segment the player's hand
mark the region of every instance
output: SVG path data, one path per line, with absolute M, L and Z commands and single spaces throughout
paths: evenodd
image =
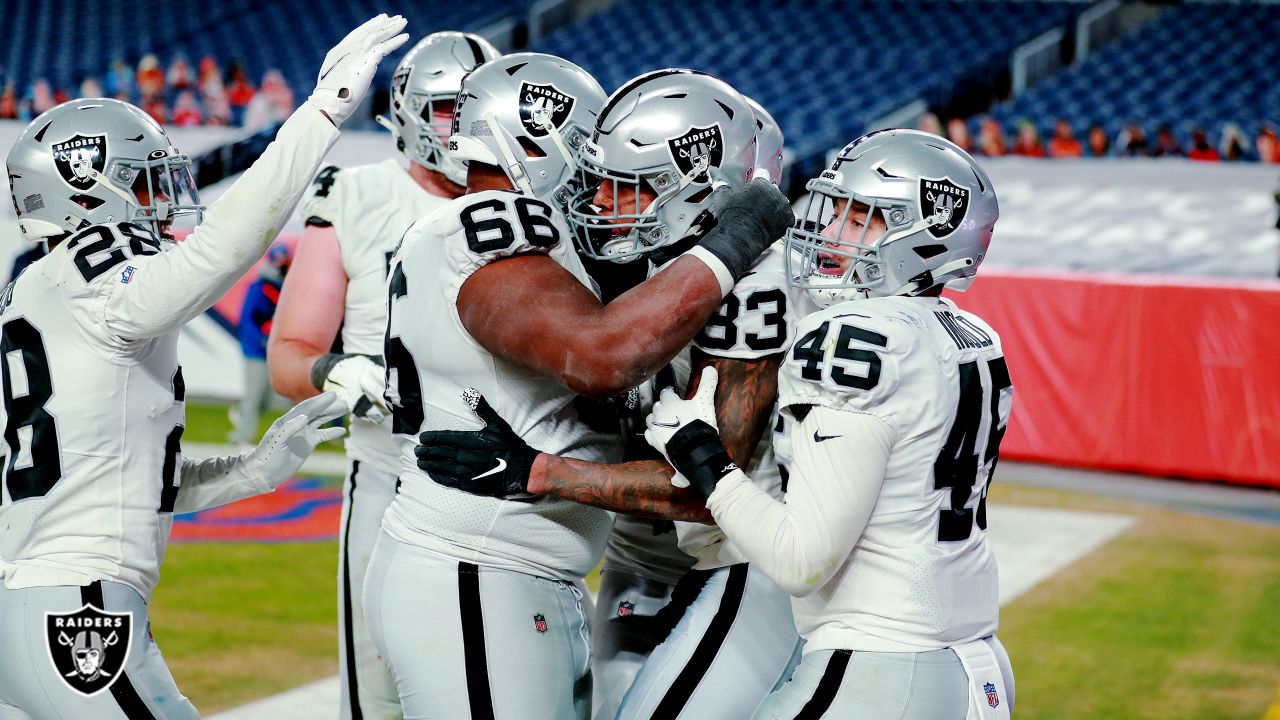
M 713 192 L 710 200 L 712 213 L 716 218 L 716 224 L 698 244 L 722 261 L 735 280 L 740 278 L 760 255 L 792 226 L 795 220 L 792 208 L 785 195 L 767 179 L 759 177 L 737 190 L 726 187 Z
M 539 452 L 529 446 L 487 402 L 478 391 L 469 387 L 462 396 L 485 426 L 477 431 L 430 431 L 420 434 L 415 451 L 418 467 L 439 484 L 476 495 L 501 498 L 526 493 L 532 464 Z
M 245 455 L 246 469 L 249 474 L 265 482 L 273 488 L 293 476 L 320 443 L 346 435 L 345 427 L 321 427 L 346 413 L 346 405 L 333 393 L 324 393 L 297 404 L 274 422 L 256 447 Z
M 361 103 L 375 74 L 380 61 L 409 39 L 408 34 L 401 33 L 407 21 L 399 15 L 389 17 L 385 14 L 379 14 L 351 32 L 327 53 L 320 69 L 316 86 L 308 101 L 326 113 L 335 126 L 340 126 Z
M 345 403 L 348 412 L 354 416 L 380 424 L 390 413 L 384 395 L 386 388 L 386 371 L 382 366 L 366 355 L 344 355 L 329 367 L 321 382 L 317 383 L 322 391 L 333 393 Z
M 718 378 L 715 368 L 710 366 L 703 369 L 697 393 L 689 399 L 682 399 L 670 388 L 664 389 L 646 421 L 645 440 L 660 452 L 678 472 L 671 482 L 678 487 L 692 486 L 704 499 L 710 496 L 719 480 L 737 468 L 731 460 L 718 435 L 714 401 Z

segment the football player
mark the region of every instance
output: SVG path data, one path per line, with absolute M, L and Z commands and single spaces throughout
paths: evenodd
M 606 557 L 597 612 L 597 665 L 601 682 L 597 718 L 746 717 L 786 674 L 797 640 L 788 597 L 762 574 L 751 570 L 739 552 L 712 526 L 689 522 L 667 523 L 619 515 Z M 718 176 L 741 186 L 749 176 L 765 177 L 781 136 L 761 153 L 757 148 L 757 121 L 747 101 L 724 82 L 703 73 L 673 69 L 653 72 L 630 81 L 611 96 L 580 159 L 587 180 L 569 208 L 581 254 L 599 260 L 647 260 L 655 270 L 704 233 L 710 183 Z M 754 479 L 778 494 L 782 479 L 769 441 L 759 440 L 775 423 L 776 374 L 793 325 L 788 313 L 806 310 L 803 293 L 788 294 L 781 241 L 755 262 L 689 347 L 629 402 L 635 429 L 661 387 L 686 386 L 691 368 L 716 367 L 729 379 L 716 402 L 732 454 L 755 472 Z M 573 499 L 620 512 L 687 520 L 706 520 L 695 508 L 665 502 L 672 467 L 658 456 L 637 452 L 632 442 L 626 463 L 604 467 L 570 458 L 546 457 L 517 477 L 509 465 L 505 488 Z M 425 432 L 419 465 L 437 481 L 480 493 L 499 493 L 505 486 L 476 476 L 495 459 L 482 449 L 500 445 L 485 432 L 511 441 L 508 450 L 522 456 L 541 446 L 529 438 L 513 438 L 501 417 L 488 416 L 489 427 L 479 433 Z
M 424 430 L 467 427 L 475 421 L 461 390 L 477 387 L 537 445 L 589 461 L 617 459 L 616 440 L 584 423 L 575 395 L 603 397 L 624 393 L 663 367 L 702 327 L 753 260 L 789 227 L 792 214 L 782 194 L 765 182 L 720 189 L 719 222 L 660 273 L 607 305 L 601 304 L 573 247 L 559 204 L 569 197 L 576 153 L 594 126 L 605 98 L 598 84 L 581 69 L 557 57 L 524 52 L 477 67 L 462 83 L 448 147 L 469 164 L 467 194 L 410 227 L 392 261 L 386 351 L 395 432 L 403 438 L 401 486 L 384 519 L 366 581 L 366 611 L 371 633 L 392 668 L 407 717 L 586 718 L 590 702 L 590 643 L 582 595 L 574 584 L 599 561 L 613 521 L 610 512 L 551 497 L 480 497 L 435 484 L 414 464 L 414 438 Z M 529 472 L 514 456 L 478 472 L 490 476 Z
M 666 392 L 648 420 L 646 436 L 704 498 L 719 527 L 757 567 L 794 596 L 795 618 L 806 641 L 803 658 L 793 677 L 761 706 L 756 718 L 857 717 L 933 720 L 1009 717 L 1014 701 L 1013 677 L 1006 653 L 995 636 L 998 619 L 997 567 L 986 538 L 986 493 L 1011 410 L 1012 386 L 998 335 L 985 321 L 941 297 L 943 287 L 968 288 L 987 252 L 998 213 L 995 191 L 985 171 L 961 148 L 935 136 L 909 129 L 870 133 L 844 147 L 831 167 L 809 183 L 809 216 L 829 207 L 821 231 L 791 230 L 792 280 L 829 307 L 802 320 L 779 377 L 779 403 L 789 422 L 790 478 L 784 502 L 760 490 L 733 462 L 715 430 L 713 369 L 703 377 L 703 389 L 687 401 Z
M 317 443 L 344 433 L 318 426 L 341 411 L 332 393 L 306 401 L 277 421 L 258 447 L 238 456 L 195 461 L 181 457 L 185 388 L 177 356 L 178 328 L 214 303 L 261 257 L 313 177 L 345 118 L 360 104 L 380 60 L 406 40 L 403 18 L 380 15 L 352 32 L 325 57 L 313 95 L 285 122 L 264 154 L 206 213 L 196 197 L 187 156 L 177 153 L 161 128 L 138 108 L 112 99 L 80 99 L 58 106 L 34 120 L 16 142 L 6 161 L 19 226 L 26 237 L 46 241 L 52 250 L 13 281 L 0 298 L 4 438 L 8 447 L 0 509 L 0 624 L 0 716 L 23 718 L 196 718 L 196 710 L 177 689 L 150 635 L 146 613 L 175 513 L 210 507 L 269 490 L 292 474 Z M 95 651 L 92 674 L 54 670 L 67 644 L 76 652 Z M 182 243 L 171 243 L 171 223 L 183 213 L 194 215 L 199 226 Z M 98 641 L 86 646 L 75 632 L 54 633 L 55 621 L 98 633 Z
M 383 395 L 385 381 L 382 354 L 386 317 L 386 280 L 391 252 L 411 223 L 464 193 L 465 169 L 446 148 L 456 98 L 463 76 L 479 64 L 498 57 L 498 51 L 481 36 L 457 32 L 436 32 L 423 39 L 403 57 L 391 81 L 391 119 L 378 118 L 390 130 L 408 165 L 393 159 L 344 169 L 325 167 L 299 209 L 307 224 L 294 264 L 283 289 L 268 349 L 270 373 L 275 390 L 296 401 L 330 389 L 344 398 L 353 414 L 347 448 L 350 465 L 343 489 L 338 582 L 340 717 L 399 717 L 400 707 L 393 679 L 369 638 L 361 601 L 365 570 L 384 513 L 394 494 L 400 461 Z M 340 330 L 343 353 L 329 353 Z

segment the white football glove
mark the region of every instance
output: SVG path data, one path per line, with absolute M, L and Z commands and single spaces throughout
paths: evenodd
M 245 470 L 250 476 L 274 488 L 293 476 L 320 443 L 344 436 L 347 431 L 342 427 L 325 428 L 321 426 L 346 413 L 346 405 L 333 393 L 324 393 L 299 403 L 273 422 L 258 445 L 244 455 Z
M 316 86 L 308 101 L 326 113 L 335 126 L 340 126 L 362 102 L 381 60 L 409 39 L 409 34 L 400 33 L 408 22 L 399 15 L 389 17 L 384 13 L 373 18 L 351 32 L 326 55 L 320 70 Z
M 381 423 L 390 413 L 384 395 L 386 388 L 386 370 L 366 356 L 352 355 L 341 360 L 331 368 L 323 383 L 323 391 L 333 393 L 345 403 L 347 412 L 375 423 Z
M 718 430 L 715 406 L 715 394 L 718 382 L 718 374 L 714 367 L 708 366 L 703 369 L 697 393 L 689 399 L 680 398 L 670 387 L 664 388 L 646 420 L 645 440 L 671 463 L 666 444 L 677 431 L 694 420 L 701 420 Z M 678 472 L 672 477 L 672 485 L 686 489 L 691 483 Z

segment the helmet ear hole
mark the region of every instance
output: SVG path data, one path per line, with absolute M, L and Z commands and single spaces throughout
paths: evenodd
M 528 136 L 521 135 L 518 139 L 518 143 L 528 157 L 546 157 L 546 153 Z
M 95 210 L 106 202 L 102 199 L 84 194 L 76 194 L 69 197 L 72 202 L 76 203 L 88 210 Z
M 917 246 L 913 249 L 917 255 L 923 259 L 927 260 L 931 258 L 945 253 L 948 249 L 946 245 L 940 244 L 930 244 L 928 245 Z

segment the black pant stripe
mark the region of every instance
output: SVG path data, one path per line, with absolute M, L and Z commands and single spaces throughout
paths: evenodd
M 744 595 L 749 565 L 739 564 L 729 568 L 729 577 L 719 606 L 706 631 L 686 664 L 674 681 L 652 715 L 650 720 L 673 720 L 678 717 L 705 675 L 723 644 L 735 620 Z
M 143 701 L 129 679 L 127 672 L 122 668 L 119 675 L 110 687 L 110 691 L 118 706 L 129 720 L 155 720 L 155 717 Z M 93 606 L 106 612 L 102 586 L 99 581 L 95 581 L 81 588 L 81 603 Z M 147 622 L 147 618 L 134 617 L 133 622 Z M 141 652 L 141 648 L 136 648 L 132 651 Z
M 832 655 L 813 695 L 795 717 L 795 720 L 815 720 L 822 717 L 831 706 L 839 690 L 852 654 L 851 650 L 837 650 Z
M 482 607 L 480 598 L 478 566 L 470 563 L 459 562 L 459 604 L 463 641 L 464 661 L 471 720 L 494 720 L 494 712 L 488 675 Z
M 363 720 L 362 712 L 359 700 L 356 650 L 354 646 L 353 609 L 352 597 L 353 593 L 350 565 L 350 547 L 351 521 L 354 514 L 354 499 L 360 462 L 353 459 L 350 477 L 350 488 L 347 505 L 347 515 L 344 519 L 343 554 L 341 559 L 342 569 L 342 604 L 345 656 L 342 660 L 345 664 L 351 720 Z

